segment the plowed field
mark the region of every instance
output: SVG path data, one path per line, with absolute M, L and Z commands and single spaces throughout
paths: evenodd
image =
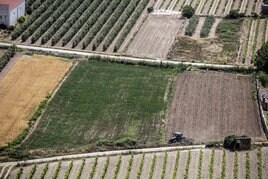
M 195 143 L 214 141 L 222 141 L 225 136 L 233 134 L 238 135 L 247 135 L 256 139 L 264 138 L 264 135 L 259 124 L 259 115 L 257 109 L 257 105 L 252 96 L 253 90 L 252 80 L 250 76 L 211 72 L 204 73 L 200 72 L 185 72 L 178 76 L 176 85 L 176 89 L 169 113 L 167 132 L 167 137 L 170 137 L 173 132 L 180 131 L 188 137 L 194 139 Z
M 53 57 L 49 57 L 38 55 L 31 56 L 24 56 L 18 59 L 14 65 L 11 69 L 0 82 L 0 145 L 4 145 L 5 143 L 10 141 L 17 137 L 23 129 L 27 127 L 27 122 L 30 117 L 34 112 L 41 101 L 45 99 L 46 96 L 52 92 L 58 83 L 70 67 L 73 64 L 60 58 Z

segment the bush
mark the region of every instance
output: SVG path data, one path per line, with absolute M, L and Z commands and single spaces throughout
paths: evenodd
M 115 140 L 101 140 L 97 142 L 97 146 L 111 146 L 126 147 L 131 147 L 136 145 L 137 143 L 137 141 L 133 139 L 126 137 L 128 138 L 123 138 L 113 141 Z
M 255 64 L 259 70 L 261 70 L 267 73 L 268 71 L 268 42 L 267 42 L 261 47 L 262 48 L 258 50 L 255 58 Z
M 265 72 L 260 72 L 258 75 L 258 79 L 259 79 L 263 87 L 268 87 L 268 74 L 264 73 Z
M 264 2 L 263 0 L 264 4 L 268 4 L 268 0 L 264 0 Z
M 147 12 L 150 13 L 154 11 L 154 7 L 152 6 L 151 6 L 147 8 Z
M 195 11 L 195 9 L 189 5 L 187 5 L 183 7 L 182 14 L 184 17 L 190 18 L 194 15 Z
M 245 17 L 245 14 L 243 13 L 239 13 L 239 11 L 237 10 L 231 10 L 227 16 L 225 17 L 231 19 L 236 19 L 240 18 Z
M 233 149 L 236 141 L 236 136 L 234 135 L 229 136 L 225 137 L 224 142 L 224 148 L 229 149 Z
M 18 19 L 18 23 L 23 24 L 21 23 L 25 22 L 26 19 L 25 16 L 22 16 Z

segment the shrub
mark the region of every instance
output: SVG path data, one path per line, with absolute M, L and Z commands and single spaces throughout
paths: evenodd
M 209 178 L 212 179 L 213 178 L 214 168 L 212 167 L 214 167 L 215 153 L 215 149 L 213 149 L 210 162 L 209 167 Z
M 162 179 L 166 178 L 165 177 L 166 170 L 167 160 L 168 155 L 166 151 L 165 153 L 165 157 L 164 158 L 162 171 L 161 178 Z
M 192 36 L 194 33 L 196 28 L 199 21 L 199 16 L 193 16 L 189 21 L 189 23 L 186 28 L 185 35 Z
M 263 72 L 260 72 L 258 75 L 258 79 L 259 79 L 263 87 L 268 87 L 268 74 Z
M 262 149 L 260 146 L 257 151 L 257 163 L 258 173 L 258 177 L 256 178 L 260 179 L 264 178 L 262 176 L 262 168 L 263 170 L 262 166 L 263 168 L 262 161 Z
M 111 146 L 126 147 L 131 147 L 136 145 L 137 143 L 137 141 L 131 138 L 127 137 L 128 138 L 123 138 L 113 141 L 115 140 L 101 140 L 97 142 L 97 146 Z
M 0 58 L 0 73 L 8 63 L 10 60 L 15 54 L 16 50 L 16 46 L 14 45 L 12 46 L 10 46 L 4 53 Z
M 234 161 L 233 175 L 233 179 L 238 179 L 238 156 L 237 152 L 235 152 Z
M 248 151 L 246 154 L 246 179 L 250 179 L 250 157 Z
M 237 19 L 245 16 L 245 14 L 243 13 L 239 13 L 239 11 L 237 10 L 230 10 L 229 14 L 226 16 L 226 18 L 231 19 Z
M 221 179 L 225 179 L 226 177 L 226 152 L 227 151 L 223 150 L 222 163 L 222 165 L 221 170 L 222 168 L 221 175 Z
M 182 15 L 185 17 L 190 18 L 194 15 L 195 11 L 195 9 L 189 5 L 187 5 L 183 7 L 182 11 Z
M 266 42 L 266 43 L 262 45 L 261 49 L 258 50 L 256 55 L 255 58 L 255 64 L 259 70 L 266 71 L 264 72 L 268 73 L 268 42 Z
M 150 13 L 154 11 L 154 7 L 152 6 L 151 6 L 147 8 L 147 12 Z
M 25 16 L 22 16 L 18 19 L 18 23 L 23 24 L 21 23 L 25 22 L 26 19 Z
M 229 136 L 225 137 L 223 146 L 225 147 L 223 148 L 229 149 L 233 149 L 236 141 L 236 136 L 234 135 Z

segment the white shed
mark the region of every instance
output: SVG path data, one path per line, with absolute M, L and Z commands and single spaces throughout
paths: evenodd
M 11 26 L 15 24 L 17 22 L 18 18 L 25 15 L 25 0 L 0 0 L 0 24 L 4 24 L 7 26 Z

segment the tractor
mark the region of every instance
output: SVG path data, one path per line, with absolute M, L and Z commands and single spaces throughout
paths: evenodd
M 186 143 L 188 144 L 193 142 L 193 140 L 186 137 L 180 132 L 174 132 L 171 139 L 169 139 L 168 143 L 171 144 L 179 142 L 180 143 Z

